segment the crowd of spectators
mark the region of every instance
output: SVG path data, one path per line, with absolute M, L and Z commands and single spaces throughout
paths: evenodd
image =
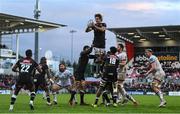
M 11 86 L 14 84 L 15 80 L 14 76 L 12 75 L 6 75 L 0 74 L 0 89 L 11 89 Z

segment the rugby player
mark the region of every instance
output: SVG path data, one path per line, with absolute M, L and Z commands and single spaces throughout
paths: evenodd
M 84 75 L 86 68 L 87 65 L 89 60 L 89 56 L 92 51 L 93 45 L 90 47 L 87 45 L 86 44 L 83 48 L 83 51 L 81 51 L 80 56 L 78 62 L 78 66 L 75 72 L 75 80 L 76 82 L 74 90 L 76 90 L 75 94 L 74 92 L 72 97 L 71 100 L 72 103 L 72 99 L 74 98 L 74 96 L 79 89 L 80 97 L 80 105 L 88 105 L 84 102 L 85 86 L 85 79 Z
M 118 75 L 118 84 L 117 82 L 118 86 L 118 97 L 120 97 L 119 93 L 121 93 L 123 101 L 122 100 L 122 104 L 126 103 L 128 100 L 128 99 L 133 102 L 134 105 L 138 105 L 138 104 L 134 98 L 126 92 L 126 89 L 125 91 L 123 84 L 124 86 L 124 83 L 126 75 L 126 69 L 127 59 L 127 55 L 124 51 L 123 53 L 124 47 L 124 45 L 122 44 L 118 44 L 117 47 L 117 53 L 116 55 L 118 56 L 120 63 L 119 62 Z
M 113 100 L 113 106 L 117 106 L 116 102 L 117 96 L 117 70 L 119 63 L 118 57 L 115 54 L 117 50 L 116 51 L 116 47 L 110 47 L 110 55 L 106 56 L 104 60 L 103 67 L 103 75 L 100 82 L 100 86 L 96 93 L 96 96 L 95 103 L 91 105 L 94 107 L 97 107 L 98 102 L 99 98 L 104 90 L 109 90 L 109 84 L 111 88 L 112 86 L 113 96 L 112 94 Z M 110 103 L 110 101 L 107 95 L 108 94 L 103 93 L 105 100 L 106 98 L 107 104 L 106 103 L 107 107 Z
M 14 109 L 14 105 L 18 94 L 22 87 L 23 89 L 24 85 L 31 93 L 30 94 L 30 103 L 29 103 L 31 110 L 34 110 L 34 107 L 33 102 L 35 98 L 35 88 L 33 80 L 33 75 L 35 71 L 36 68 L 40 74 L 41 72 L 42 74 L 42 71 L 38 64 L 31 58 L 32 56 L 32 52 L 29 48 L 25 53 L 26 53 L 26 57 L 17 61 L 17 62 L 12 69 L 12 71 L 20 73 L 19 74 L 19 75 L 16 83 L 14 92 L 11 98 L 11 102 L 10 104 L 9 111 L 12 111 Z
M 39 66 L 41 67 L 42 71 L 42 73 L 36 73 L 34 78 L 35 88 L 35 90 L 36 94 L 39 88 L 40 88 L 44 90 L 46 94 L 47 105 L 51 105 L 50 98 L 50 91 L 48 85 L 48 79 L 49 81 L 51 77 L 50 74 L 46 59 L 45 57 L 42 57 L 40 61 Z
M 146 76 L 148 76 L 150 73 L 153 79 L 151 86 L 152 89 L 156 94 L 159 98 L 160 99 L 160 103 L 159 107 L 165 107 L 166 105 L 166 101 L 163 96 L 163 94 L 161 90 L 161 83 L 162 83 L 165 76 L 165 72 L 164 72 L 160 63 L 158 59 L 154 54 L 153 56 L 153 51 L 150 49 L 146 49 L 145 51 L 145 55 L 148 57 L 149 67 L 150 68 L 145 75 Z
M 68 90 L 71 94 L 75 92 L 73 90 L 72 92 L 72 87 L 75 81 L 75 79 L 71 72 L 68 70 L 66 68 L 65 64 L 61 63 L 60 65 L 59 63 L 59 71 L 55 74 L 55 78 L 57 78 L 53 80 L 55 80 L 55 82 L 52 86 L 52 91 L 54 99 L 54 101 L 53 99 L 54 104 L 57 104 L 57 97 L 56 92 L 60 91 L 59 90 L 64 88 Z M 71 105 L 71 102 L 70 103 Z

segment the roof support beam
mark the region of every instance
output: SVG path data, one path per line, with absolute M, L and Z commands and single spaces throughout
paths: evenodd
M 149 40 L 150 38 L 144 34 L 138 29 L 136 29 L 137 32 L 140 36 L 145 38 Z
M 168 33 L 166 29 L 164 28 L 162 28 L 162 29 L 165 34 L 166 35 L 170 38 L 174 38 L 174 36 Z

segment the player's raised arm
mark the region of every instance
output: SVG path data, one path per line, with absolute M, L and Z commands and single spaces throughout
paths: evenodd
M 52 76 L 51 77 L 49 69 L 46 69 L 45 71 L 47 75 L 47 77 L 49 80 Z
M 89 32 L 93 30 L 93 28 L 92 28 L 94 24 L 95 23 L 91 20 L 89 20 L 88 22 L 87 29 L 86 27 L 85 32 Z
M 36 68 L 39 73 L 42 73 L 42 68 L 41 70 L 40 64 L 39 66 L 36 62 L 37 65 Z

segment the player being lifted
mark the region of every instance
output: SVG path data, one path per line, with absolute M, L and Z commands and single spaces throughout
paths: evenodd
M 48 82 L 50 79 L 51 78 L 48 66 L 47 65 L 46 58 L 44 57 L 42 57 L 40 61 L 39 66 L 41 67 L 42 71 L 42 73 L 36 73 L 34 78 L 35 88 L 35 92 L 37 92 L 39 88 L 43 89 L 45 92 L 46 93 L 47 105 L 51 105 L 50 98 L 50 91 L 48 87 Z
M 73 91 L 72 90 L 72 85 L 73 85 L 75 81 L 74 77 L 68 69 L 67 71 L 65 64 L 61 63 L 59 65 L 59 71 L 55 74 L 54 79 L 55 77 L 54 81 L 55 79 L 54 83 L 55 82 L 52 86 L 52 90 L 54 101 L 53 99 L 54 104 L 57 104 L 57 97 L 56 92 L 60 91 L 59 90 L 64 88 L 68 90 L 71 94 L 75 92 Z
M 95 63 L 96 63 L 95 66 L 95 73 L 97 74 L 99 73 L 100 65 L 98 64 L 101 64 L 103 59 L 103 57 L 105 53 L 105 42 L 106 38 L 105 40 L 106 23 L 101 22 L 103 21 L 103 18 L 101 14 L 95 14 L 95 23 L 91 20 L 90 20 L 88 25 L 85 31 L 85 32 L 89 32 L 93 30 L 94 32 L 94 37 L 93 41 L 95 56 L 96 56 Z
M 33 80 L 33 74 L 36 68 L 38 71 L 38 72 L 42 73 L 42 71 L 38 64 L 31 58 L 32 56 L 32 52 L 29 48 L 26 52 L 26 57 L 17 61 L 17 62 L 12 69 L 14 72 L 18 72 L 19 74 L 15 87 L 15 90 L 11 98 L 11 102 L 9 110 L 12 111 L 16 100 L 16 98 L 18 94 L 22 87 L 24 87 L 24 86 L 31 92 L 30 97 L 30 103 L 29 103 L 31 110 L 34 110 L 34 106 L 33 103 L 35 96 L 35 88 Z
M 76 92 L 74 92 L 70 100 L 71 103 L 77 91 L 79 90 L 80 96 L 80 105 L 86 105 L 85 101 L 84 103 L 85 86 L 85 79 L 84 75 L 86 68 L 87 65 L 89 60 L 89 56 L 92 51 L 93 45 L 90 47 L 87 45 L 83 47 L 83 51 L 81 51 L 80 56 L 78 61 L 78 65 L 76 70 L 75 73 L 75 81 L 76 81 L 75 85 L 74 90 L 76 90 Z
M 160 107 L 164 107 L 166 106 L 166 102 L 164 98 L 163 99 L 163 94 L 160 88 L 161 86 L 162 81 L 163 83 L 163 79 L 165 75 L 165 72 L 164 72 L 160 63 L 158 59 L 155 55 L 152 54 L 152 50 L 151 49 L 147 49 L 146 48 L 145 53 L 148 58 L 149 63 L 150 67 L 149 65 L 150 68 L 145 75 L 145 76 L 149 76 L 147 75 L 152 74 L 153 78 L 152 76 L 153 79 L 151 87 L 152 89 L 160 99 L 160 103 L 161 102 L 159 106 Z
M 95 51 L 95 54 L 101 54 L 105 52 L 105 35 L 106 27 L 106 23 L 101 22 L 103 21 L 103 18 L 101 14 L 95 14 L 95 19 L 96 23 L 92 22 L 94 21 L 89 22 L 88 26 L 85 31 L 88 32 L 92 31 L 93 29 L 94 33 L 94 38 L 93 43 Z
M 94 107 L 97 107 L 98 102 L 99 98 L 104 90 L 109 89 L 109 84 L 111 88 L 112 86 L 113 93 L 112 98 L 113 96 L 113 106 L 117 106 L 116 102 L 117 96 L 117 70 L 119 63 L 118 57 L 115 54 L 117 50 L 116 47 L 110 47 L 110 55 L 105 57 L 104 59 L 103 68 L 103 74 L 102 78 L 100 82 L 100 86 L 96 93 L 96 96 L 95 103 L 91 105 Z M 106 105 L 108 106 L 110 103 L 110 101 L 107 95 L 108 94 L 104 94 L 104 98 L 106 99 L 107 103 Z
M 137 105 L 138 104 L 134 98 L 126 92 L 126 89 L 125 91 L 123 84 L 124 86 L 124 83 L 126 75 L 126 67 L 125 67 L 127 63 L 127 55 L 124 51 L 123 53 L 124 47 L 124 45 L 122 44 L 118 44 L 117 47 L 117 53 L 116 55 L 118 56 L 120 63 L 119 62 L 118 75 L 118 84 L 117 82 L 118 86 L 118 98 L 120 95 L 119 93 L 121 93 L 123 99 L 122 104 L 126 103 L 128 100 L 128 99 L 133 102 L 134 105 Z

